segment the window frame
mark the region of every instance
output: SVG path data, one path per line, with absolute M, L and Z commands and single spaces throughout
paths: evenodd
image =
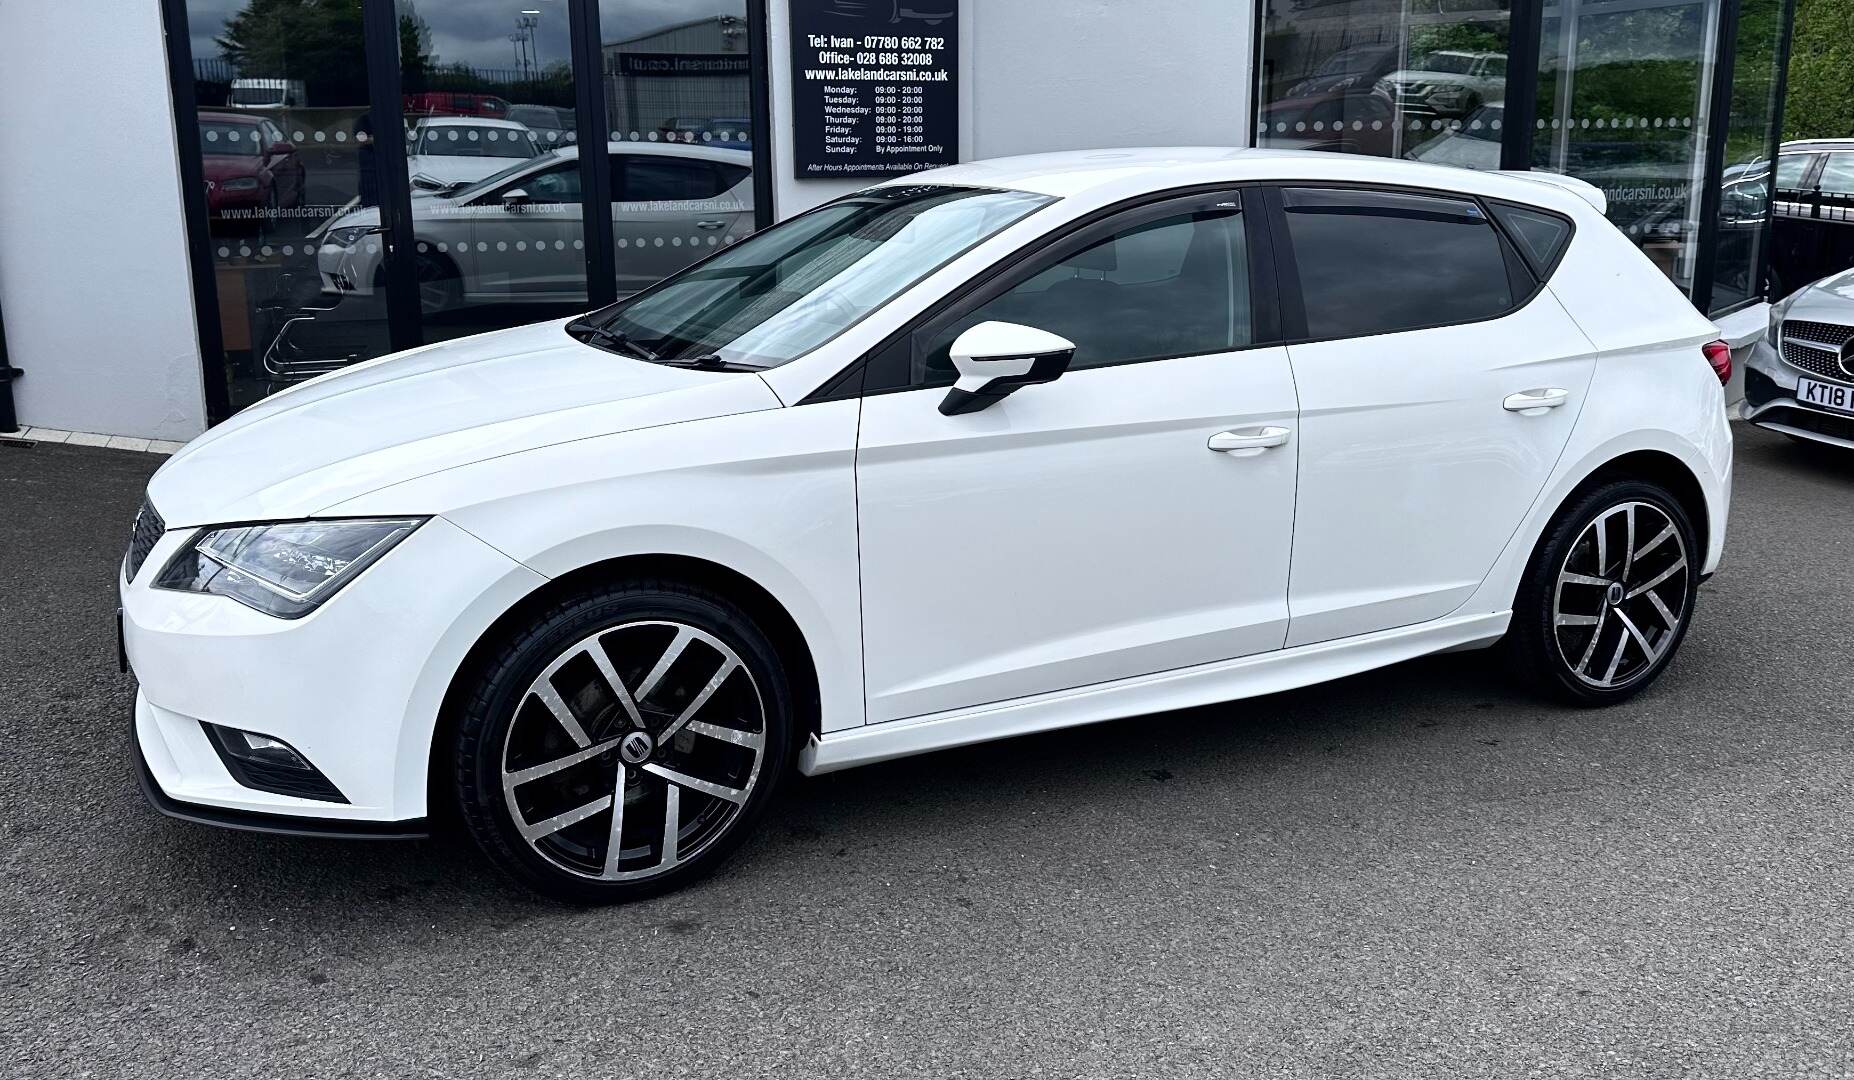
M 1249 221 L 1239 193 L 1214 193 L 1149 204 L 1108 219 L 1048 247 L 1007 274 L 970 293 L 915 328 L 900 344 L 909 362 L 911 387 L 918 390 L 951 386 L 957 376 L 928 379 L 912 377 L 920 345 L 942 335 L 945 329 L 1075 256 L 1126 233 L 1174 218 L 1220 208 L 1215 201 L 1238 203 L 1235 215 L 1244 233 L 1244 264 L 1241 270 L 1252 288 L 1254 273 L 1248 250 L 1251 242 Z M 1177 353 L 1162 353 L 1089 364 L 1076 371 L 1108 368 L 1243 351 L 1253 346 L 1244 345 Z M 1251 339 L 1255 336 L 1254 300 L 1250 302 Z M 1235 293 L 1228 297 L 1233 306 Z
M 707 175 L 713 184 L 719 185 L 724 178 L 720 168 L 724 163 L 704 157 L 686 157 L 633 152 L 628 150 L 609 151 L 608 155 L 612 160 L 612 203 L 688 203 L 711 202 L 724 196 L 740 182 L 720 187 L 713 195 L 667 199 L 648 199 L 632 197 L 628 190 L 632 167 L 641 162 L 666 163 L 673 167 L 698 168 Z
M 1848 150 L 1831 150 L 1820 153 L 1819 158 L 1814 167 L 1813 182 L 1809 187 L 1813 192 L 1841 196 L 1854 195 L 1854 184 L 1850 184 L 1847 190 L 1825 189 L 1823 185 L 1829 168 L 1834 165 L 1836 157 L 1843 157 L 1854 161 L 1854 149 Z
M 1269 181 L 1260 194 L 1267 206 L 1267 223 L 1272 234 L 1275 257 L 1274 269 L 1284 343 L 1289 346 L 1412 333 L 1448 327 L 1496 321 L 1526 308 L 1545 288 L 1546 281 L 1526 261 L 1518 245 L 1490 209 L 1489 201 L 1503 201 L 1528 210 L 1564 216 L 1532 204 L 1490 199 L 1475 193 L 1446 189 L 1352 181 L 1308 179 Z M 1312 188 L 1451 199 L 1475 203 L 1493 230 L 1512 284 L 1529 281 L 1531 286 L 1522 296 L 1516 288 L 1513 304 L 1491 315 L 1365 333 L 1317 336 L 1309 332 L 1295 251 L 1290 237 L 1283 191 L 1292 188 Z M 1572 234 L 1559 253 L 1559 262 L 1575 239 L 1575 225 Z
M 1004 256 L 913 317 L 799 401 L 800 405 L 943 387 L 951 382 L 916 381 L 913 376 L 913 343 L 916 334 L 959 318 L 1052 265 L 1138 222 L 1164 218 L 1217 198 L 1238 200 L 1244 233 L 1253 334 L 1249 344 L 1232 349 L 1154 357 L 1090 366 L 1094 370 L 1197 356 L 1250 351 L 1283 345 L 1271 230 L 1262 219 L 1264 208 L 1258 197 L 1262 182 L 1201 184 L 1147 193 L 1094 210 L 1033 239 Z

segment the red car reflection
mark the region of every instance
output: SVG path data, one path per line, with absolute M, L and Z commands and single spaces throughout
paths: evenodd
M 199 117 L 203 173 L 206 183 L 209 212 L 216 215 L 239 209 L 273 209 L 300 206 L 303 201 L 305 169 L 288 137 L 268 118 L 229 112 L 201 111 Z

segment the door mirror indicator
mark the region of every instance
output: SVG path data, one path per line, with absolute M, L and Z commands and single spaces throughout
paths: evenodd
M 981 411 L 1024 386 L 1050 382 L 1063 375 L 1075 354 L 1075 344 L 1058 335 L 1034 327 L 999 321 L 988 321 L 966 329 L 952 344 L 948 352 L 959 377 L 938 408 L 945 416 Z

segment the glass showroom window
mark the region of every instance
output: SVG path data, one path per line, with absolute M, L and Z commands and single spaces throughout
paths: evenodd
M 171 37 L 177 70 L 191 68 L 198 115 L 176 117 L 185 131 L 198 133 L 207 215 L 188 224 L 197 245 L 203 231 L 215 273 L 199 288 L 205 350 L 210 381 L 223 369 L 229 394 L 208 393 L 215 419 L 309 377 L 401 348 L 576 313 L 596 302 L 633 293 L 754 230 L 754 50 L 759 48 L 744 0 L 511 0 L 505 5 L 419 0 L 168 0 L 170 18 L 185 10 L 188 33 Z M 607 117 L 591 161 L 581 161 L 581 109 Z M 616 280 L 589 288 L 592 267 Z M 396 52 L 396 62 L 369 54 L 370 44 Z
M 1705 139 L 1714 128 L 1708 115 L 1719 20 L 1718 0 L 1562 0 L 1543 9 L 1539 81 L 1532 166 L 1579 177 L 1597 186 L 1607 197 L 1608 217 L 1683 289 L 1691 290 L 1699 257 L 1698 238 L 1699 207 L 1705 169 Z
M 612 199 L 610 209 L 618 297 L 629 295 L 717 249 L 750 235 L 756 226 L 752 171 L 751 51 L 754 47 L 744 0 L 708 0 L 642 5 L 633 0 L 601 0 L 600 12 L 604 102 L 609 126 Z
M 1771 205 L 1770 146 L 1778 99 L 1778 66 L 1784 30 L 1784 4 L 1779 0 L 1741 0 L 1734 53 L 1730 111 L 1725 121 L 1725 144 L 1710 311 L 1720 312 L 1762 297 L 1760 276 L 1770 235 L 1766 227 Z
M 496 8 L 491 18 L 476 6 L 398 0 L 401 97 L 419 309 L 425 341 L 442 340 L 573 313 L 588 306 L 583 201 L 576 132 L 568 5 L 560 0 L 529 0 Z
M 1267 0 L 1263 18 L 1257 144 L 1272 147 L 1329 150 L 1416 159 L 1475 168 L 1499 168 L 1510 20 L 1507 0 L 1457 0 L 1448 4 L 1352 0 L 1316 5 Z
M 207 229 L 218 312 L 201 311 L 201 319 L 217 318 L 225 354 L 230 406 L 234 411 L 291 382 L 389 351 L 386 310 L 380 296 L 363 281 L 342 289 L 318 268 L 318 249 L 329 242 L 329 227 L 337 218 L 377 222 L 380 188 L 366 75 L 360 1 L 294 7 L 188 0 L 187 9 Z M 377 259 L 383 239 L 370 224 L 341 234 L 352 248 Z

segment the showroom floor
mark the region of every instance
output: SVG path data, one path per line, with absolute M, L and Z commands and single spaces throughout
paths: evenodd
M 498 882 L 462 840 L 370 845 L 231 834 L 159 818 L 141 799 L 126 759 L 132 680 L 115 672 L 113 577 L 131 514 L 156 456 L 68 445 L 0 451 L 0 786 L 13 793 L 0 807 L 0 1057 L 12 1075 L 58 1077 L 937 1076 L 1841 1076 L 1854 1064 L 1854 734 L 1854 459 L 1815 454 L 1743 425 L 1730 549 L 1674 669 L 1642 699 L 1607 713 L 1568 712 L 1512 693 L 1480 653 L 1437 658 L 1307 691 L 929 756 L 793 784 L 746 853 L 705 885 L 629 909 L 578 911 L 542 903 Z

